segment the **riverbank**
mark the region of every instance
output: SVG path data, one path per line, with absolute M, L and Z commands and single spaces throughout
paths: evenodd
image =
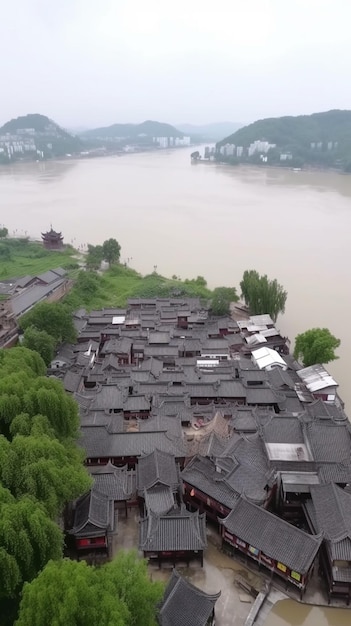
M 346 172 L 342 169 L 335 167 L 326 167 L 318 166 L 318 167 L 307 164 L 305 164 L 300 167 L 293 167 L 288 165 L 284 165 L 264 163 L 251 163 L 246 161 L 233 163 L 226 161 L 201 158 L 191 160 L 191 164 L 205 164 L 225 166 L 232 168 L 262 169 L 281 171 L 291 171 L 296 173 L 300 172 L 311 173 L 322 173 L 329 172 L 348 176 L 351 172 Z
M 7 280 L 13 278 L 17 278 L 29 275 L 38 275 L 54 268 L 61 267 L 66 270 L 70 270 L 78 268 L 77 260 L 75 256 L 77 252 L 72 246 L 66 245 L 61 251 L 46 250 L 41 242 L 32 242 L 26 237 L 19 238 L 5 238 L 0 241 L 0 280 Z

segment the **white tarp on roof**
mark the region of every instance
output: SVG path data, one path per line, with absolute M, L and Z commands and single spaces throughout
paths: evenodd
M 309 391 L 313 393 L 320 390 L 325 388 L 338 386 L 338 384 L 321 364 L 316 364 L 300 370 L 296 372 L 306 386 Z
M 269 370 L 275 367 L 279 367 L 285 370 L 287 369 L 287 364 L 278 352 L 270 348 L 266 347 L 262 347 L 252 352 L 252 358 L 253 362 L 257 365 L 259 369 L 265 369 Z
M 117 315 L 112 317 L 112 324 L 115 325 L 119 325 L 124 323 L 125 319 L 125 315 Z

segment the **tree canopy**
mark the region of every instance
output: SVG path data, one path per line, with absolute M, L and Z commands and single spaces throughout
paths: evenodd
M 1 240 L 2 238 L 6 238 L 8 235 L 8 229 L 5 227 L 1 227 L 0 230 L 0 236 Z
M 121 246 L 115 239 L 111 238 L 103 242 L 102 248 L 103 254 L 103 258 L 111 265 L 119 261 L 120 255 Z
M 15 596 L 24 581 L 31 581 L 43 567 L 49 559 L 59 559 L 62 554 L 63 539 L 62 534 L 57 524 L 50 519 L 41 505 L 29 496 L 16 500 L 7 489 L 0 485 L 0 579 L 1 597 L 10 598 Z
M 33 327 L 40 331 L 44 331 L 54 338 L 56 345 L 62 342 L 74 342 L 76 339 L 76 333 L 70 311 L 64 304 L 56 302 L 43 302 L 38 304 L 21 318 L 19 321 L 20 328 L 25 331 L 28 327 Z
M 66 393 L 60 381 L 52 378 L 40 377 L 35 378 L 28 376 L 26 371 L 17 370 L 18 373 L 4 374 L 0 379 L 0 430 L 6 437 L 10 438 L 12 420 L 21 413 L 25 413 L 32 417 L 40 414 L 46 417 L 55 434 L 59 439 L 76 438 L 79 424 L 78 407 L 74 399 Z
M 218 287 L 213 290 L 213 293 L 211 303 L 211 311 L 213 315 L 225 315 L 230 313 L 230 304 L 237 301 L 239 299 L 235 288 L 223 287 Z
M 0 515 L 0 612 L 2 624 L 12 625 L 18 607 L 19 595 L 24 582 L 32 580 L 50 559 L 61 558 L 63 541 L 62 534 L 56 522 L 66 503 L 79 497 L 91 487 L 91 479 L 83 464 L 83 451 L 75 445 L 78 425 L 78 408 L 74 399 L 66 394 L 60 381 L 44 377 L 46 367 L 38 353 L 23 347 L 16 347 L 9 350 L 0 350 Z
M 10 350 L 0 350 L 0 381 L 6 376 L 8 376 L 13 373 L 24 375 L 30 378 L 34 378 L 38 376 L 43 376 L 46 372 L 46 368 L 44 362 L 38 353 L 24 347 L 15 347 Z
M 284 313 L 287 296 L 287 293 L 282 286 L 278 283 L 276 279 L 272 280 L 268 279 L 267 275 L 260 276 L 256 270 L 246 270 L 243 275 L 240 285 L 242 296 L 251 313 L 255 315 L 264 314 L 269 314 L 275 322 L 279 313 Z
M 27 626 L 32 623 L 38 626 L 93 626 L 111 626 L 156 626 L 156 604 L 161 599 L 163 591 L 162 583 L 152 582 L 147 573 L 146 562 L 138 558 L 135 552 L 120 552 L 113 561 L 98 568 L 87 565 L 85 561 L 78 562 L 65 559 L 56 562 L 50 561 L 36 579 L 24 587 L 19 614 L 16 626 Z
M 326 328 L 314 328 L 297 335 L 295 342 L 294 356 L 297 360 L 302 359 L 304 366 L 308 367 L 308 366 L 316 364 L 325 364 L 338 358 L 334 350 L 340 346 L 340 340 L 331 334 L 330 330 Z
M 88 269 L 95 269 L 93 270 L 99 269 L 102 261 L 103 261 L 104 257 L 103 249 L 102 245 L 98 245 L 94 246 L 88 243 L 88 252 L 86 256 L 86 265 Z
M 24 339 L 22 343 L 23 346 L 39 353 L 42 358 L 47 366 L 50 364 L 54 357 L 54 352 L 56 343 L 54 338 L 49 333 L 44 330 L 38 330 L 35 326 L 30 326 L 25 329 L 24 335 Z
M 75 499 L 90 488 L 91 480 L 83 464 L 83 452 L 73 445 L 61 444 L 57 439 L 39 433 L 31 436 L 16 435 L 11 443 L 4 437 L 0 435 L 0 481 L 17 499 L 25 495 L 30 495 L 43 504 L 48 514 L 53 518 L 60 513 L 66 503 Z

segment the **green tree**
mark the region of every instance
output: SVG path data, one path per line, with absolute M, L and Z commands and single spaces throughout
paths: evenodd
M 213 315 L 225 315 L 230 313 L 230 304 L 237 301 L 239 299 L 235 288 L 222 287 L 214 288 L 211 303 L 211 311 Z
M 12 421 L 19 413 L 26 413 L 31 417 L 38 415 L 44 415 L 53 431 L 60 440 L 73 439 L 77 437 L 79 421 L 78 406 L 74 399 L 66 393 L 61 382 L 53 378 L 40 377 L 30 378 L 26 373 L 21 371 L 0 377 L 0 431 L 9 439 Z
M 22 375 L 32 378 L 45 375 L 46 371 L 46 367 L 44 362 L 38 353 L 23 347 L 15 347 L 10 350 L 0 350 L 0 381 L 6 376 L 10 375 L 12 373 L 17 373 L 21 372 Z
M 110 263 L 111 265 L 119 261 L 121 248 L 119 244 L 115 239 L 111 238 L 103 242 L 102 246 L 103 254 L 104 259 Z
M 7 489 L 0 485 L 0 586 L 1 590 L 0 599 L 15 597 L 24 581 L 31 581 L 50 559 L 59 559 L 62 554 L 63 539 L 62 534 L 57 524 L 50 519 L 41 505 L 29 496 L 16 500 Z
M 110 585 L 111 592 L 116 588 L 118 596 L 123 599 L 127 606 L 130 614 L 130 621 L 126 624 L 135 625 L 152 626 L 156 623 L 155 618 L 155 607 L 162 597 L 164 589 L 164 585 L 159 582 L 151 582 L 149 576 L 147 568 L 147 560 L 138 558 L 137 551 L 120 551 L 114 561 L 107 564 L 103 570 L 103 585 L 106 589 Z
M 243 279 L 240 283 L 241 293 L 243 298 L 251 313 L 255 315 L 264 314 L 269 314 L 275 322 L 279 313 L 284 313 L 287 296 L 287 293 L 282 286 L 278 283 L 276 279 L 272 280 L 268 279 L 267 275 L 260 276 L 256 270 L 246 270 L 243 275 Z
M 25 331 L 24 335 L 24 339 L 22 343 L 23 346 L 29 349 L 34 350 L 40 354 L 44 361 L 47 366 L 50 364 L 54 357 L 54 353 L 56 342 L 54 338 L 44 330 L 38 330 L 33 326 L 29 326 Z
M 56 562 L 51 560 L 34 581 L 24 586 L 19 615 L 16 626 L 27 626 L 32 623 L 38 626 L 84 626 L 112 626 L 156 626 L 156 604 L 162 598 L 163 584 L 151 582 L 148 576 L 145 562 L 138 559 L 135 553 L 127 554 L 119 553 L 116 559 L 107 565 L 97 568 L 88 565 L 83 561 L 77 562 L 66 559 Z
M 56 435 L 54 430 L 51 426 L 48 417 L 40 414 L 32 417 L 27 413 L 20 413 L 14 417 L 10 425 L 10 433 L 11 439 L 17 435 L 22 435 L 27 436 L 32 435 L 35 437 L 46 435 L 51 438 L 55 439 Z
M 95 246 L 88 244 L 88 252 L 86 256 L 86 265 L 88 269 L 99 269 L 101 264 L 104 258 L 103 246 L 99 245 Z
M 44 302 L 38 304 L 20 319 L 19 323 L 20 327 L 24 331 L 31 326 L 40 331 L 45 331 L 55 339 L 56 344 L 63 342 L 74 342 L 76 339 L 76 333 L 70 311 L 64 304 L 55 302 L 50 303 Z
M 75 499 L 90 488 L 91 480 L 83 463 L 83 452 L 75 446 L 61 444 L 58 440 L 47 435 L 39 434 L 35 436 L 16 435 L 11 443 L 4 437 L 0 435 L 0 482 L 17 498 L 29 495 L 42 503 L 50 517 L 55 518 L 62 510 L 65 504 Z
M 330 330 L 326 328 L 314 328 L 297 335 L 295 342 L 294 356 L 298 361 L 301 357 L 305 367 L 316 364 L 324 364 L 339 358 L 334 352 L 340 345 L 340 340 L 331 334 Z
M 0 230 L 0 238 L 2 239 L 7 237 L 8 235 L 8 229 L 5 227 L 1 227 Z

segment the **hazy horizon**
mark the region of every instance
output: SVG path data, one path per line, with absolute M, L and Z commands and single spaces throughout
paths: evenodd
M 63 0 L 59 3 L 48 3 L 43 0 L 14 0 L 3 6 L 0 28 L 0 45 L 4 62 L 0 69 L 2 92 L 1 125 L 12 118 L 34 112 L 46 115 L 65 128 L 78 127 L 91 128 L 119 123 L 137 123 L 150 119 L 176 124 L 182 119 L 189 124 L 201 125 L 220 120 L 246 124 L 257 119 L 350 108 L 350 88 L 347 80 L 351 45 L 349 34 L 351 4 L 341 0 L 295 0 L 291 4 L 275 0 L 245 0 L 219 0 L 215 5 L 209 0 L 180 0 L 173 5 L 162 0 L 131 0 L 127 3 L 110 0 Z

